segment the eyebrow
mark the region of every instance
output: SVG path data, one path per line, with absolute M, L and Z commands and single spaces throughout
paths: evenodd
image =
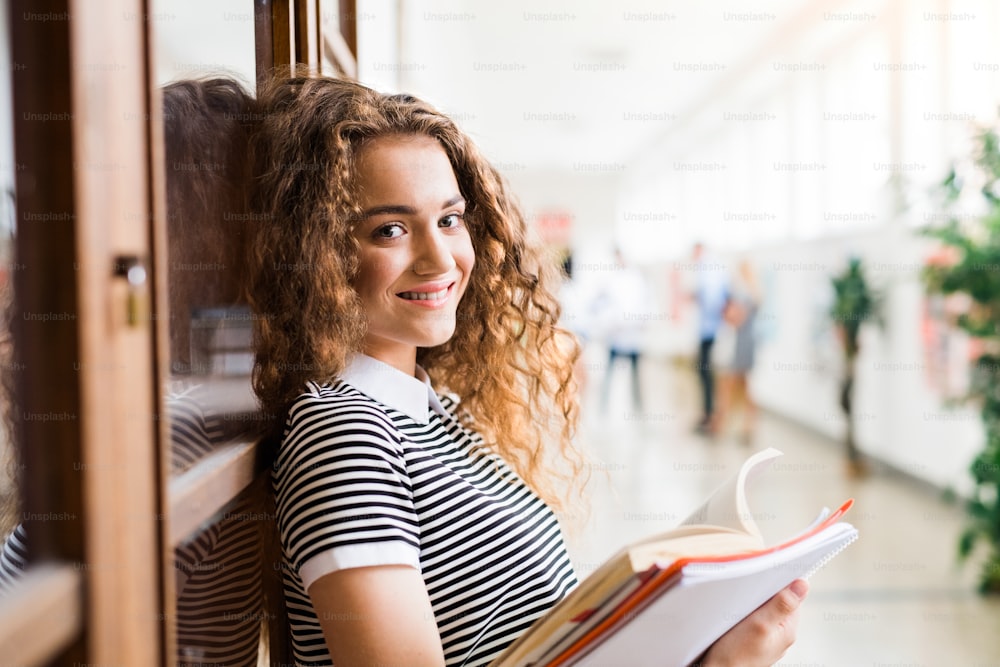
M 365 210 L 361 215 L 361 219 L 367 219 L 375 216 L 388 214 L 399 215 L 415 215 L 417 210 L 410 206 L 402 205 L 384 205 Z M 444 202 L 441 208 L 445 209 L 460 203 L 464 203 L 466 199 L 461 195 L 457 195 Z

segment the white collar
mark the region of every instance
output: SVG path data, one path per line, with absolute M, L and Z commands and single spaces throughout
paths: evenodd
M 427 424 L 429 420 L 428 407 L 443 417 L 448 416 L 431 385 L 428 375 L 420 366 L 416 366 L 416 377 L 406 374 L 392 366 L 369 356 L 359 353 L 349 359 L 340 379 L 363 393 L 387 406 L 402 412 L 420 424 Z

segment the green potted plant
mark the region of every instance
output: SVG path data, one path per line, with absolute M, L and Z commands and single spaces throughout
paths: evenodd
M 860 350 L 859 334 L 863 325 L 877 317 L 879 296 L 865 278 L 860 257 L 851 257 L 843 271 L 831 278 L 834 294 L 834 299 L 829 313 L 844 355 L 844 363 L 840 389 L 840 404 L 846 419 L 845 450 L 849 474 L 856 476 L 864 475 L 867 470 L 856 444 L 853 413 L 853 393 L 857 360 Z
M 1000 140 L 996 128 L 986 128 L 977 132 L 973 160 L 966 175 L 953 168 L 943 184 L 945 211 L 952 211 L 960 199 L 966 208 L 972 203 L 979 205 L 983 213 L 971 220 L 953 217 L 943 226 L 926 230 L 925 234 L 937 239 L 947 248 L 950 261 L 929 264 L 921 276 L 929 294 L 965 294 L 970 305 L 955 321 L 956 325 L 980 342 L 980 352 L 973 362 L 968 399 L 978 404 L 984 429 L 983 447 L 975 457 L 969 468 L 974 487 L 966 502 L 969 521 L 960 538 L 959 555 L 966 561 L 978 545 L 984 545 L 986 553 L 979 579 L 980 590 L 985 593 L 1000 594 Z

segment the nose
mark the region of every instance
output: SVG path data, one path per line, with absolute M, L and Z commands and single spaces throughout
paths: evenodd
M 442 275 L 452 270 L 456 265 L 448 239 L 435 224 L 432 230 L 420 235 L 415 248 L 415 257 L 412 267 L 415 274 L 429 276 Z

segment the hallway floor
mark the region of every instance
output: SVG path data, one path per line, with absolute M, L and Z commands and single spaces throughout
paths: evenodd
M 696 378 L 661 362 L 643 360 L 644 410 L 632 407 L 625 364 L 615 367 L 607 405 L 602 409 L 600 398 L 603 363 L 587 363 L 591 376 L 584 397 L 580 438 L 592 455 L 592 502 L 584 529 L 567 528 L 570 549 L 581 578 L 630 540 L 672 528 L 693 510 L 753 452 L 770 446 L 785 452 L 773 471 L 760 479 L 749 500 L 753 513 L 769 543 L 799 531 L 825 506 L 833 508 L 852 497 L 856 503 L 845 519 L 859 528 L 860 539 L 811 578 L 811 590 L 802 612 L 798 640 L 779 665 L 839 667 L 1000 667 L 1000 599 L 984 598 L 975 593 L 976 566 L 960 567 L 955 558 L 957 540 L 964 521 L 961 508 L 945 502 L 938 491 L 874 464 L 871 474 L 862 480 L 848 478 L 836 443 L 774 416 L 760 415 L 753 444 L 744 444 L 732 433 L 709 439 L 692 432 L 698 411 Z

